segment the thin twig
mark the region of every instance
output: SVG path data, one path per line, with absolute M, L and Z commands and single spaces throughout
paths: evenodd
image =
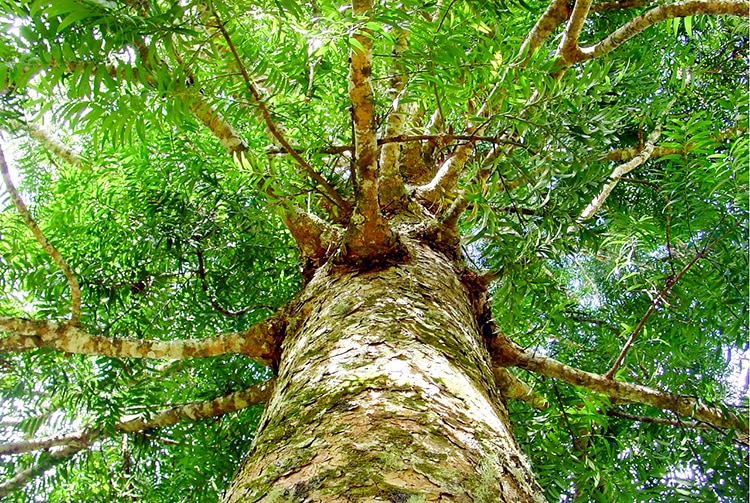
M 68 264 L 59 252 L 47 239 L 44 235 L 20 196 L 10 177 L 7 165 L 2 147 L 0 147 L 0 171 L 7 190 L 10 195 L 14 205 L 24 221 L 26 225 L 32 232 L 39 243 L 42 247 L 53 259 L 65 276 L 69 285 L 71 292 L 71 315 L 69 323 L 74 326 L 80 325 L 81 305 L 81 292 L 79 283 L 75 274 Z
M 238 311 L 234 311 L 227 309 L 220 305 L 209 291 L 206 275 L 204 259 L 202 249 L 197 248 L 196 253 L 198 261 L 198 270 L 197 272 L 200 279 L 202 289 L 208 298 L 211 305 L 214 309 L 227 316 L 234 317 L 246 314 L 251 308 L 245 308 Z
M 702 258 L 704 258 L 710 249 L 728 233 L 725 233 L 707 245 L 695 255 L 693 259 L 687 264 L 683 268 L 676 276 L 669 276 L 666 280 L 666 286 L 659 292 L 649 308 L 641 319 L 626 343 L 609 371 L 605 374 L 605 378 L 612 379 L 624 360 L 630 348 L 650 317 L 678 281 L 687 273 L 690 268 Z
M 301 168 L 323 188 L 322 194 L 347 213 L 349 209 L 349 205 L 327 181 L 318 173 L 312 167 L 288 142 L 271 117 L 270 112 L 241 59 L 231 38 L 217 12 L 213 10 L 212 15 L 217 19 L 216 27 L 220 32 L 226 42 L 241 73 L 243 79 L 254 100 L 255 104 L 260 111 L 263 119 L 272 136 L 276 139 Z

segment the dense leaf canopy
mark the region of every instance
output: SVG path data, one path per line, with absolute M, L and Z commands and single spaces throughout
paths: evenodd
M 0 128 L 11 175 L 34 220 L 78 278 L 81 296 L 80 326 L 99 335 L 164 340 L 192 339 L 245 330 L 286 303 L 303 284 L 298 248 L 282 218 L 293 205 L 338 224 L 345 213 L 308 171 L 313 169 L 347 202 L 352 196 L 352 117 L 348 83 L 350 51 L 362 45 L 353 33 L 365 27 L 372 42 L 375 117 L 381 142 L 396 107 L 405 120 L 398 141 L 404 168 L 439 164 L 465 145 L 473 146 L 459 183 L 469 204 L 459 223 L 467 262 L 492 274 L 493 311 L 498 328 L 521 345 L 590 372 L 607 373 L 631 336 L 635 335 L 615 378 L 699 398 L 700 402 L 744 411 L 748 330 L 748 19 L 731 16 L 670 17 L 599 57 L 564 64 L 558 49 L 566 25 L 560 20 L 531 48 L 528 35 L 549 4 L 536 1 L 380 2 L 365 19 L 341 4 L 289 0 L 212 2 L 157 0 L 0 0 Z M 248 448 L 262 408 L 256 406 L 223 416 L 126 434 L 116 427 L 126 416 L 151 416 L 168 406 L 215 398 L 268 380 L 271 369 L 240 354 L 171 361 L 81 355 L 39 349 L 0 355 L 0 441 L 6 443 L 97 430 L 100 437 L 74 456 L 54 458 L 60 447 L 0 457 L 0 484 L 36 465 L 47 471 L 7 496 L 7 501 L 216 501 Z M 540 411 L 521 401 L 509 401 L 516 435 L 551 501 L 744 501 L 748 492 L 747 447 L 736 434 L 645 405 L 621 403 L 556 380 L 517 371 L 550 406 Z M 64 321 L 72 310 L 69 282 L 3 191 L 0 195 L 0 317 Z M 580 34 L 581 46 L 592 46 L 659 1 L 594 3 Z M 646 149 L 651 155 L 631 172 L 617 175 L 618 182 L 590 216 L 585 211 L 621 166 Z M 308 165 L 303 167 L 267 129 L 271 123 Z

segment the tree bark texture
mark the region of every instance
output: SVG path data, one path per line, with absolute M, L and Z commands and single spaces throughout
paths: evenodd
M 512 436 L 506 410 L 495 390 L 488 356 L 473 312 L 470 293 L 460 281 L 459 268 L 439 253 L 414 240 L 405 239 L 409 257 L 405 263 L 365 272 L 330 263 L 320 268 L 293 305 L 274 394 L 264 412 L 253 447 L 224 497 L 226 503 L 323 501 L 328 502 L 544 502 L 529 465 Z

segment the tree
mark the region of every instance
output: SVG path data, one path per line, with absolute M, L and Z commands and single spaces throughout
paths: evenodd
M 409 501 L 741 501 L 748 492 L 747 409 L 739 373 L 747 354 L 748 278 L 747 0 L 521 2 L 294 2 L 176 2 L 156 0 L 2 1 L 2 174 L 6 190 L 0 222 L 0 383 L 2 435 L 0 496 L 10 501 Z

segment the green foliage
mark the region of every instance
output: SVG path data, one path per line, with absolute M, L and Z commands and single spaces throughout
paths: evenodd
M 82 153 L 82 165 L 70 167 L 24 134 L 13 140 L 14 175 L 42 230 L 80 276 L 85 327 L 104 335 L 172 340 L 243 330 L 285 303 L 301 285 L 295 244 L 272 209 L 288 201 L 319 211 L 323 205 L 310 182 L 286 156 L 265 155 L 273 149 L 229 47 L 213 27 L 220 21 L 286 137 L 343 195 L 351 192 L 348 157 L 320 154 L 324 148 L 352 143 L 346 65 L 355 27 L 366 22 L 375 43 L 373 71 L 379 132 L 392 111 L 387 92 L 393 71 L 394 30 L 409 29 L 409 46 L 398 61 L 408 78 L 401 100 L 422 111 L 425 121 L 409 126 L 419 134 L 433 110 L 441 110 L 446 131 L 460 132 L 498 86 L 485 134 L 511 137 L 515 145 L 480 144 L 462 183 L 474 206 L 461 220 L 467 254 L 477 267 L 502 272 L 492 290 L 498 327 L 520 343 L 578 368 L 606 373 L 629 336 L 669 282 L 697 258 L 669 290 L 635 341 L 617 378 L 718 402 L 748 405 L 738 385 L 737 366 L 748 350 L 748 171 L 747 20 L 689 17 L 647 30 L 605 58 L 574 67 L 559 80 L 552 79 L 554 42 L 543 47 L 523 66 L 517 50 L 547 4 L 538 2 L 383 2 L 364 22 L 328 0 L 304 5 L 293 0 L 213 2 L 79 0 L 0 1 L 0 126 L 17 132 L 17 120 L 44 124 Z M 644 406 L 610 403 L 603 397 L 522 373 L 552 405 L 543 413 L 512 402 L 512 420 L 550 501 L 744 501 L 748 492 L 747 449 L 722 432 L 645 422 L 607 415 L 607 411 L 677 421 L 674 417 Z M 239 356 L 167 363 L 83 357 L 40 351 L 0 356 L 0 417 L 3 442 L 92 427 L 110 428 L 125 415 L 152 413 L 168 405 L 212 398 L 265 380 L 268 371 Z M 137 435 L 114 436 L 50 471 L 7 501 L 216 501 L 250 442 L 261 411 L 250 409 L 215 420 L 184 424 Z M 0 194 L 0 315 L 60 319 L 68 314 L 70 302 L 66 279 L 38 245 L 4 195 Z M 605 160 L 611 150 L 639 146 L 658 123 L 664 130 L 657 146 L 675 150 L 654 158 L 621 180 L 594 219 L 577 226 L 576 220 L 619 162 Z M 197 103 L 208 103 L 235 127 L 249 147 L 250 164 L 234 163 L 193 112 Z M 632 17 L 632 10 L 593 14 L 582 36 L 585 43 L 596 42 Z M 0 481 L 35 463 L 44 453 L 0 459 Z M 455 144 L 437 146 L 432 161 L 446 159 Z M 269 198 L 257 185 L 273 182 L 279 198 Z M 488 166 L 482 160 L 500 148 L 504 154 Z M 475 181 L 480 168 L 492 171 L 485 184 Z

